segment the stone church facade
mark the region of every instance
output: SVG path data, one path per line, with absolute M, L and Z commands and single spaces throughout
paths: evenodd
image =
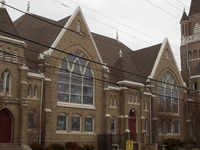
M 133 140 L 139 150 L 146 144 L 154 145 L 161 143 L 164 138 L 178 138 L 182 140 L 191 139 L 195 139 L 194 132 L 198 138 L 197 130 L 194 125 L 195 119 L 191 113 L 194 112 L 194 102 L 198 102 L 199 73 L 198 70 L 199 61 L 198 38 L 199 25 L 196 19 L 199 15 L 200 11 L 194 8 L 196 3 L 200 4 L 198 1 L 192 0 L 190 14 L 188 15 L 184 12 L 181 21 L 182 37 L 181 54 L 182 72 L 180 73 L 167 37 L 162 43 L 138 50 L 133 51 L 122 43 L 117 39 L 113 39 L 94 33 L 90 31 L 80 7 L 70 16 L 58 21 L 53 20 L 32 14 L 28 12 L 13 22 L 12 21 L 3 2 L 0 10 L 0 118 L 0 143 L 17 144 L 21 146 L 28 145 L 35 142 L 48 146 L 53 143 L 77 142 L 81 145 L 88 144 L 93 144 L 96 149 L 101 149 L 106 138 L 113 137 L 113 146 L 121 149 L 125 149 L 125 140 Z

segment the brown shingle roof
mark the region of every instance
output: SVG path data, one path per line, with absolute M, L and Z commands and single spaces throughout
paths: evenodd
M 189 14 L 189 16 L 199 13 L 200 13 L 200 0 L 192 0 L 191 3 Z
M 186 13 L 187 12 L 183 12 L 183 14 L 181 20 L 182 21 L 188 21 L 189 19 Z
M 51 46 L 62 29 L 62 28 L 66 23 L 68 21 L 69 17 L 67 17 L 59 21 L 56 21 L 39 16 L 33 14 L 31 15 L 25 14 L 14 22 L 15 25 L 18 31 L 19 35 L 23 37 L 39 43 L 41 43 L 48 46 Z M 38 59 L 39 53 L 40 53 L 48 49 L 48 47 L 41 46 L 41 45 L 26 41 L 25 41 L 27 44 L 27 48 L 33 50 L 37 52 L 32 52 L 28 50 L 25 51 L 25 57 L 28 59 L 34 60 L 34 61 L 38 61 Z M 27 64 L 30 68 L 33 71 L 37 71 L 37 69 L 38 63 L 32 62 L 32 61 L 28 61 Z M 60 27 L 50 24 L 51 23 L 61 26 L 61 27 Z
M 133 59 L 133 64 L 135 64 L 135 65 L 138 69 L 140 75 L 147 77 L 150 75 L 153 68 L 159 52 L 162 44 L 158 44 L 156 45 L 139 50 L 131 52 L 130 54 Z M 145 78 L 141 78 L 142 81 L 140 82 L 144 82 L 146 80 Z
M 0 8 L 0 29 L 9 33 L 11 33 L 17 35 L 18 35 L 17 31 L 14 26 L 12 21 L 6 9 L 4 8 Z M 18 39 L 17 37 L 4 33 L 0 32 L 0 36 L 4 36 L 16 39 Z

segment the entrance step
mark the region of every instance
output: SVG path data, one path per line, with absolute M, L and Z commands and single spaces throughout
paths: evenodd
M 23 150 L 21 146 L 22 145 L 10 143 L 0 143 L 0 150 Z

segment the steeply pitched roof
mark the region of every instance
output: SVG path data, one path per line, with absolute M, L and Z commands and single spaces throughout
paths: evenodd
M 0 8 L 0 29 L 2 30 L 13 34 L 18 35 L 17 31 L 14 26 L 12 21 L 6 9 L 4 8 Z M 18 38 L 8 34 L 0 32 L 0 36 L 4 36 L 16 39 L 18 39 Z
M 181 21 L 188 21 L 189 19 L 185 11 L 184 11 L 182 16 Z
M 200 0 L 192 0 L 191 3 L 189 14 L 189 16 L 200 13 Z
M 137 67 L 139 74 L 145 77 L 148 77 L 150 75 L 153 68 L 159 52 L 162 44 L 158 44 L 156 45 L 142 49 L 135 51 L 131 52 L 130 54 L 133 59 L 133 62 L 132 63 Z M 140 82 L 145 82 L 146 79 L 145 78 L 141 78 L 142 81 Z
M 63 27 L 67 21 L 68 21 L 69 17 L 67 17 L 59 21 L 56 21 L 39 16 L 32 14 L 33 15 L 25 14 L 14 22 L 19 34 L 21 37 L 29 39 L 36 42 L 44 44 L 44 45 L 51 46 L 55 40 L 62 29 L 61 27 Z M 48 48 L 32 42 L 25 41 L 27 44 L 27 49 L 31 49 L 26 51 L 25 52 L 25 57 L 32 60 L 37 61 L 38 59 L 39 53 L 40 53 L 48 49 Z M 38 67 L 37 66 L 38 64 L 32 61 L 27 61 L 27 65 L 29 66 L 31 70 Z M 29 51 L 31 50 L 37 51 L 35 52 Z M 59 26 L 52 25 L 55 24 Z

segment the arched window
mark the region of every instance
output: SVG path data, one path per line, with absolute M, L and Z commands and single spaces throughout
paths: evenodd
M 38 96 L 38 89 L 37 85 L 35 86 L 34 87 L 34 97 L 37 98 Z
M 67 121 L 68 123 L 68 118 L 66 114 L 62 113 L 58 115 L 57 118 L 57 130 L 60 131 L 67 131 L 67 123 L 68 125 Z
M 180 124 L 177 120 L 175 123 L 174 121 L 174 134 L 179 134 L 180 132 Z
M 176 84 L 176 82 L 174 78 L 170 72 L 166 72 L 160 77 L 160 81 L 162 82 L 159 82 L 158 91 L 160 96 L 159 97 L 160 103 L 160 107 L 159 107 L 161 112 L 169 112 L 178 113 L 178 90 Z
M 112 96 L 111 94 L 110 101 L 110 107 L 116 107 L 117 105 L 117 100 L 116 96 Z
M 9 70 L 7 68 L 3 73 L 2 71 L 0 82 L 0 92 L 7 93 L 11 93 L 11 74 Z
M 10 52 L 11 52 L 10 48 L 7 48 L 5 54 L 5 59 L 6 61 L 10 61 Z
M 191 60 L 192 59 L 192 55 L 190 51 L 188 53 L 188 60 Z
M 68 54 L 63 60 L 60 67 L 58 75 L 58 101 L 63 102 L 78 104 L 91 105 L 93 105 L 93 75 L 92 68 L 89 61 L 86 58 L 82 53 L 78 51 L 76 51 L 72 52 L 73 55 Z
M 194 50 L 193 55 L 193 59 L 197 59 L 197 52 L 198 51 Z
M 14 50 L 13 55 L 13 61 L 14 63 L 18 63 L 18 51 L 16 50 Z
M 79 21 L 77 21 L 76 28 L 76 32 L 79 32 L 77 33 L 81 32 L 81 22 Z
M 192 90 L 197 90 L 197 83 L 195 82 L 193 82 L 192 86 Z
M 116 133 L 116 119 L 113 117 L 111 117 L 111 133 Z
M 86 116 L 85 119 L 85 131 L 88 132 L 93 132 L 94 130 L 94 117 L 90 116 Z
M 195 23 L 193 30 L 194 34 L 196 34 L 200 32 L 200 25 L 197 23 Z
M 32 86 L 30 85 L 28 85 L 28 97 L 31 98 L 32 96 Z
M 80 132 L 81 130 L 81 116 L 79 115 L 73 115 L 71 119 L 71 131 L 75 131 Z
M 27 124 L 29 130 L 30 129 L 34 129 L 35 127 L 35 119 L 36 121 L 35 117 L 35 113 L 33 111 L 29 111 L 28 114 L 28 126 Z

